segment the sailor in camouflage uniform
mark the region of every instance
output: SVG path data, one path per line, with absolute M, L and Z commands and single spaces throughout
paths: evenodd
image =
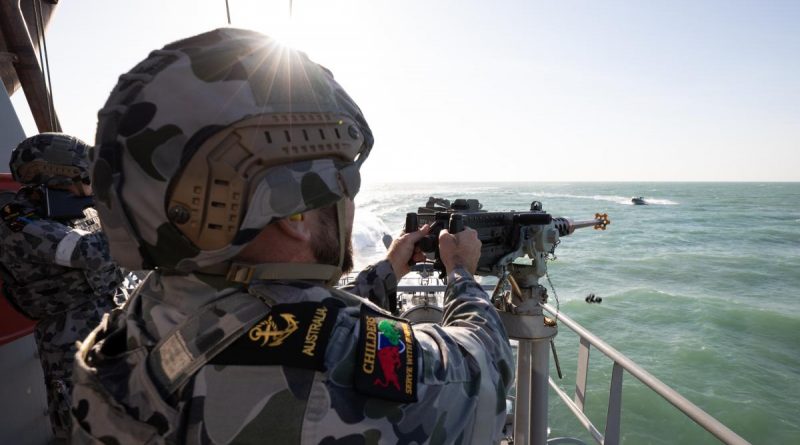
M 103 314 L 113 308 L 116 289 L 121 282 L 121 274 L 109 254 L 107 241 L 101 231 L 96 211 L 75 204 L 72 214 L 54 215 L 54 209 L 47 209 L 46 195 L 61 193 L 58 198 L 63 205 L 68 201 L 91 203 L 86 143 L 61 133 L 45 133 L 24 140 L 12 152 L 10 167 L 14 179 L 24 186 L 13 199 L 0 208 L 0 262 L 5 284 L 4 293 L 13 305 L 30 318 L 38 321 L 34 331 L 45 379 L 51 421 L 56 437 L 65 438 L 69 435 L 71 375 L 74 359 L 76 341 L 81 340 L 97 326 Z
M 389 307 L 398 276 L 406 272 L 415 244 L 428 228 L 401 236 L 390 249 L 389 259 L 362 273 L 351 288 L 362 297 L 331 287 L 349 265 L 348 237 L 352 229 L 353 199 L 360 186 L 359 170 L 374 142 L 360 109 L 322 66 L 256 32 L 224 28 L 179 41 L 158 50 L 119 79 L 99 117 L 93 172 L 99 211 L 115 259 L 130 269 L 154 269 L 124 310 L 115 310 L 82 344 L 77 355 L 73 406 L 75 443 L 122 443 L 431 444 L 496 442 L 506 417 L 504 396 L 512 380 L 512 353 L 503 327 L 485 292 L 471 276 L 480 255 L 480 244 L 473 230 L 440 236 L 442 258 L 450 271 L 443 325 L 410 325 L 362 296 Z

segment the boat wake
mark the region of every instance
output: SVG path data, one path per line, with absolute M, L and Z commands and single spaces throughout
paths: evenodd
M 557 193 L 550 193 L 544 192 L 542 193 L 525 193 L 526 197 L 532 195 L 537 197 L 546 198 L 560 198 L 583 199 L 588 199 L 598 201 L 603 201 L 610 202 L 622 205 L 633 205 L 630 196 L 610 195 L 581 195 Z M 667 199 L 660 199 L 644 197 L 648 205 L 678 205 L 677 202 Z
M 645 197 L 645 202 L 649 205 L 678 205 L 678 203 L 677 202 L 666 199 L 657 199 Z M 631 201 L 626 203 L 628 205 L 632 205 Z
M 364 209 L 359 209 L 355 214 L 352 236 L 355 270 L 359 270 L 386 257 L 387 248 L 384 242 L 385 238 L 391 236 L 390 230 L 380 217 L 368 210 Z

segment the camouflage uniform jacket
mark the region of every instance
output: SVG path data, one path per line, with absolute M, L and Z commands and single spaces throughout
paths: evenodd
M 181 277 L 152 273 L 130 301 L 126 311 L 114 311 L 78 351 L 76 366 L 76 385 L 73 399 L 74 443 L 148 443 L 226 444 L 235 443 L 317 444 L 496 444 L 506 417 L 505 394 L 513 378 L 511 349 L 504 328 L 486 293 L 465 270 L 452 271 L 446 293 L 443 325 L 425 324 L 413 326 L 392 317 L 367 300 L 342 291 L 303 281 L 255 281 L 246 289 L 215 289 L 212 279 L 197 274 Z M 218 302 L 243 297 L 268 307 L 268 313 L 227 348 L 191 373 L 184 384 L 172 393 L 156 382 L 163 364 L 176 358 L 168 354 L 158 366 L 153 367 L 154 348 L 177 330 L 184 329 L 187 350 L 224 335 L 229 315 L 217 309 Z M 189 314 L 211 305 L 213 317 L 187 322 Z M 203 323 L 214 323 L 218 331 L 203 328 Z M 357 281 L 366 279 L 368 273 L 362 273 Z
M 367 299 L 376 305 L 394 314 L 398 312 L 397 297 L 397 280 L 390 262 L 386 260 L 382 260 L 374 265 L 368 266 L 360 272 L 356 280 L 340 288 L 341 289 Z
M 121 281 L 121 273 L 110 257 L 106 238 L 99 230 L 99 222 L 93 209 L 85 209 L 85 218 L 71 221 L 61 222 L 45 219 L 40 215 L 39 206 L 30 200 L 31 189 L 22 189 L 12 201 L 0 209 L 0 264 L 3 268 L 4 293 L 12 304 L 28 317 L 38 321 L 34 331 L 46 382 L 49 407 L 54 428 L 58 437 L 67 433 L 69 417 L 69 396 L 76 341 L 82 339 L 98 325 L 103 315 L 114 307 L 114 294 Z

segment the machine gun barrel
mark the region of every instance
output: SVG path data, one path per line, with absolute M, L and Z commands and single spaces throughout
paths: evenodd
M 559 232 L 559 236 L 566 236 L 571 234 L 576 230 L 581 228 L 592 227 L 601 230 L 605 230 L 607 226 L 610 222 L 607 214 L 596 213 L 594 219 L 588 220 L 580 220 L 576 221 L 569 218 L 565 218 L 561 217 L 557 218 L 553 218 L 555 225 Z
M 572 221 L 570 226 L 571 226 L 572 231 L 571 229 L 570 233 L 577 229 L 589 227 L 592 227 L 598 224 L 598 220 L 581 220 L 579 221 Z

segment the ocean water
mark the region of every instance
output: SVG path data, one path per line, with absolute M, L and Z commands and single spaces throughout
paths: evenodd
M 358 264 L 365 265 L 386 253 L 379 240 L 384 232 L 395 235 L 403 228 L 405 214 L 424 204 L 429 196 L 479 199 L 487 211 L 528 210 L 531 200 L 539 200 L 550 214 L 588 220 L 597 212 L 608 213 L 612 223 L 605 232 L 585 228 L 563 239 L 548 267 L 561 310 L 753 444 L 800 444 L 800 183 L 497 183 L 367 184 L 358 196 L 354 239 Z M 711 444 L 720 442 L 626 372 L 623 385 L 622 442 L 626 444 Z M 586 412 L 602 432 L 604 428 L 612 363 L 597 350 L 591 356 Z M 551 437 L 574 436 L 593 444 L 593 440 L 551 391 L 550 400 Z M 571 395 L 575 384 L 577 337 L 562 325 L 556 343 L 565 378 L 558 383 Z M 591 292 L 603 298 L 602 304 L 586 304 L 583 298 Z M 633 206 L 630 197 L 643 196 L 651 205 Z

